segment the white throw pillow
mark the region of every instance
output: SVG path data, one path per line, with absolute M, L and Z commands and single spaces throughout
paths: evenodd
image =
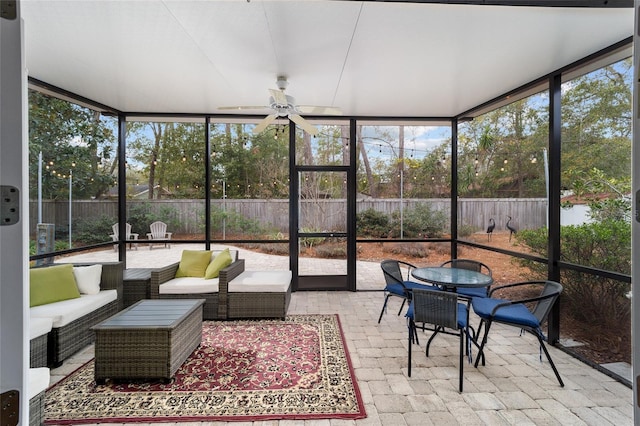
M 92 295 L 100 293 L 100 283 L 101 279 L 102 265 L 100 264 L 81 267 L 73 267 L 73 271 L 79 291 L 82 294 Z

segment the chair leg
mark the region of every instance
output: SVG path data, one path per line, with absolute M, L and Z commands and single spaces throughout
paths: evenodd
M 417 332 L 415 329 L 415 325 L 412 319 L 409 320 L 408 331 L 409 338 L 408 341 L 408 377 L 411 377 L 412 352 L 412 351 L 413 337 L 415 333 L 417 337 Z
M 404 298 L 400 308 L 398 312 L 398 316 L 400 315 L 405 305 L 407 299 L 405 298 Z
M 552 360 L 544 342 L 542 338 L 539 334 L 535 333 L 539 341 L 539 343 L 543 350 L 548 360 L 557 379 L 561 387 L 564 387 L 564 384 L 554 363 Z
M 484 348 L 486 344 L 489 331 L 491 323 L 490 321 L 487 321 L 485 325 L 485 332 L 484 332 L 482 341 L 480 345 L 478 355 L 474 364 L 474 367 L 478 368 L 478 364 L 481 358 L 482 358 L 482 363 L 483 367 L 485 365 Z
M 428 358 L 429 355 L 429 351 L 430 345 L 432 341 L 436 336 L 440 330 L 442 328 L 438 326 L 434 328 L 433 332 L 428 341 L 426 347 L 425 353 Z
M 459 329 L 460 337 L 459 336 L 460 343 L 459 364 L 459 391 L 462 392 L 463 390 L 463 372 L 464 366 L 463 368 L 464 361 L 463 363 L 464 355 L 464 338 L 463 334 L 467 333 L 463 333 L 463 329 Z
M 391 295 L 392 294 L 387 294 L 385 298 L 385 300 L 379 317 L 378 322 L 379 324 L 381 321 L 381 319 L 386 309 L 388 300 Z

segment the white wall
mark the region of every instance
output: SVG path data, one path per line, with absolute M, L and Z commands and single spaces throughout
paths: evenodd
M 561 220 L 561 226 L 576 225 L 580 225 L 591 222 L 591 220 L 589 217 L 590 208 L 586 205 L 574 205 L 569 208 L 562 208 L 561 211 L 560 222 Z
M 28 200 L 27 181 L 26 167 L 27 163 L 26 74 L 23 51 L 22 23 L 20 17 L 20 5 L 17 1 L 17 19 L 0 18 L 0 185 L 18 188 L 19 221 L 14 224 L 6 220 L 8 215 L 5 211 L 0 220 L 0 391 L 17 390 L 20 396 L 19 424 L 23 425 L 28 424 L 27 376 L 28 372 L 28 334 L 27 329 L 28 284 L 27 274 L 28 248 L 26 244 L 28 223 Z M 3 409 L 3 425 L 8 411 Z M 7 204 L 3 195 L 1 202 Z

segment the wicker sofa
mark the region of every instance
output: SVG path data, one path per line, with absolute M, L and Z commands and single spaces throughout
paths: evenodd
M 30 368 L 34 368 L 47 367 L 48 363 L 48 342 L 49 334 L 52 330 L 53 322 L 53 318 L 44 318 L 32 317 L 30 320 Z
M 28 396 L 29 398 L 29 426 L 39 426 L 44 424 L 45 400 L 45 390 L 49 387 L 50 377 L 50 370 L 46 367 L 40 367 L 38 368 L 30 368 L 28 376 L 29 380 Z
M 174 299 L 178 298 L 189 299 L 204 299 L 203 312 L 203 320 L 209 320 L 226 319 L 226 306 L 220 306 L 219 289 L 225 283 L 239 275 L 244 269 L 244 259 L 238 259 L 238 250 L 230 250 L 232 258 L 232 264 L 220 270 L 218 278 L 210 279 L 188 277 L 188 281 L 185 292 L 180 292 L 175 285 L 184 278 L 176 278 L 176 273 L 181 262 L 177 262 L 151 271 L 150 286 L 150 299 Z M 211 251 L 214 258 L 219 251 Z
M 98 294 L 82 294 L 78 298 L 30 307 L 30 316 L 36 324 L 38 318 L 50 318 L 52 322 L 52 329 L 47 335 L 47 365 L 53 367 L 61 365 L 64 360 L 94 341 L 94 334 L 91 327 L 117 313 L 123 306 L 123 262 L 111 262 L 107 263 L 101 263 L 100 290 Z M 40 352 L 30 355 L 34 366 L 42 366 L 42 346 L 33 339 L 31 348 Z M 92 264 L 73 264 L 73 266 L 85 266 L 96 265 Z

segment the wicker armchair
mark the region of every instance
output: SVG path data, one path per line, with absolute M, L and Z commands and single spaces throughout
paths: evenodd
M 203 312 L 203 319 L 208 320 L 227 319 L 227 297 L 226 290 L 223 295 L 220 289 L 227 288 L 226 283 L 239 275 L 244 271 L 244 259 L 236 259 L 232 264 L 220 271 L 219 278 L 219 293 L 205 293 L 163 294 L 160 293 L 160 286 L 175 278 L 176 271 L 178 270 L 179 262 L 174 263 L 152 271 L 150 281 L 150 299 L 204 299 Z

